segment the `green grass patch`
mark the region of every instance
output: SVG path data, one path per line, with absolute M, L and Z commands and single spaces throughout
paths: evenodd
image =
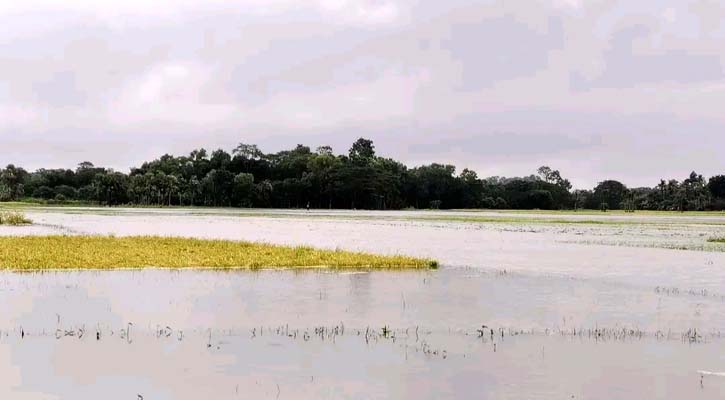
M 130 269 L 154 267 L 175 269 L 180 268 L 241 269 L 276 268 L 294 268 L 421 269 L 437 268 L 437 262 L 432 260 L 401 256 L 386 256 L 335 250 L 323 250 L 306 247 L 291 247 L 257 243 L 222 240 L 210 240 L 145 236 L 123 237 L 95 236 L 12 236 L 0 238 L 0 269 L 21 270 L 76 269 Z
M 0 225 L 15 225 L 13 226 L 33 224 L 31 220 L 25 217 L 25 215 L 19 212 L 9 211 L 11 212 L 0 212 Z
M 725 245 L 725 237 L 714 237 L 708 239 L 708 242 L 715 243 L 724 243 Z

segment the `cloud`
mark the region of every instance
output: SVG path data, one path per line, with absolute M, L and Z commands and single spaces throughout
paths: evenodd
M 663 49 L 655 47 L 653 42 L 652 33 L 646 26 L 639 25 L 629 27 L 616 32 L 612 36 L 609 49 L 604 52 L 605 68 L 599 76 L 592 80 L 588 81 L 576 73 L 572 75 L 572 83 L 576 89 L 586 89 L 594 87 L 615 87 L 624 88 L 661 82 L 691 83 L 721 81 L 725 76 L 720 55 L 716 54 L 703 54 L 681 49 Z
M 336 17 L 337 21 L 342 21 L 350 23 L 368 23 L 375 24 L 396 22 L 401 15 L 401 11 L 396 2 L 387 0 L 317 0 L 318 6 L 325 12 Z
M 122 169 L 167 152 L 184 153 L 198 146 L 231 148 L 239 141 L 257 142 L 267 151 L 276 151 L 299 143 L 332 144 L 341 151 L 359 136 L 373 137 L 380 152 L 412 163 L 447 162 L 479 168 L 482 174 L 525 174 L 547 160 L 569 167 L 578 182 L 593 182 L 615 165 L 630 169 L 632 182 L 643 183 L 660 178 L 656 170 L 641 167 L 641 154 L 649 148 L 643 138 L 657 142 L 657 149 L 679 167 L 709 174 L 722 172 L 722 163 L 709 156 L 710 149 L 725 146 L 725 119 L 720 108 L 725 99 L 723 68 L 725 29 L 716 22 L 725 17 L 725 7 L 708 0 L 679 1 L 465 0 L 308 0 L 164 0 L 154 1 L 32 0 L 0 3 L 0 141 L 5 160 L 31 168 L 74 165 L 84 159 Z M 667 167 L 652 156 L 648 165 Z
M 156 0 L 151 2 L 143 0 L 65 0 L 61 2 L 50 0 L 26 0 L 22 2 L 0 2 L 0 16 L 15 16 L 28 13 L 70 12 L 91 17 L 117 27 L 123 26 L 127 21 L 118 21 L 127 18 L 140 18 L 145 20 L 135 22 L 161 24 L 185 18 L 190 15 L 212 13 L 236 13 L 257 16 L 266 16 L 308 10 L 322 15 L 336 23 L 358 24 L 383 24 L 396 22 L 402 15 L 399 5 L 401 2 L 389 0 L 311 0 L 304 3 L 294 0 Z
M 153 66 L 137 79 L 128 80 L 119 97 L 113 100 L 108 109 L 110 121 L 117 125 L 151 122 L 168 122 L 198 126 L 217 123 L 229 118 L 235 111 L 236 104 L 206 101 L 205 94 L 212 82 L 213 70 L 202 65 L 198 65 L 192 62 L 170 62 Z
M 0 121 L 2 121 L 2 125 L 3 131 L 7 131 L 13 129 L 24 126 L 40 118 L 40 117 L 35 108 L 9 104 L 0 104 Z
M 509 15 L 495 18 L 480 18 L 473 22 L 461 22 L 450 27 L 451 34 L 441 45 L 450 52 L 450 56 L 461 65 L 461 88 L 465 90 L 475 90 L 485 86 L 490 86 L 498 82 L 531 75 L 547 67 L 550 52 L 562 48 L 564 38 L 560 19 L 551 16 L 544 29 L 537 30 Z

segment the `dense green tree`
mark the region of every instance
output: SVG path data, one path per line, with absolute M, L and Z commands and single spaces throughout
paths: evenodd
M 440 207 L 447 208 L 457 208 L 461 206 L 460 191 L 461 187 L 460 182 L 455 176 L 455 166 L 451 165 L 434 164 L 418 167 L 410 171 L 413 176 L 413 191 L 412 195 L 417 199 L 417 204 L 423 208 L 428 207 L 433 202 L 440 202 Z
M 526 198 L 526 202 L 527 208 L 536 209 L 543 209 L 548 210 L 554 208 L 554 200 L 552 195 L 550 191 L 546 190 L 539 189 L 535 189 L 527 192 Z
M 235 156 L 239 156 L 245 159 L 253 160 L 257 160 L 262 158 L 264 154 L 260 150 L 257 145 L 241 143 L 232 151 Z
M 0 169 L 0 201 L 17 200 L 27 196 L 48 201 L 66 201 L 77 200 L 99 204 L 184 205 L 263 207 L 360 208 L 369 209 L 436 208 L 548 209 L 591 208 L 666 210 L 721 210 L 725 208 L 725 175 L 712 176 L 709 180 L 694 172 L 683 180 L 661 180 L 655 187 L 627 189 L 622 183 L 611 180 L 603 181 L 592 190 L 571 190 L 571 184 L 559 171 L 547 166 L 540 167 L 535 175 L 511 178 L 497 177 L 481 178 L 472 169 L 464 169 L 458 176 L 453 165 L 438 164 L 420 165 L 410 169 L 396 160 L 377 156 L 372 140 L 361 138 L 353 143 L 346 155 L 336 155 L 330 146 L 319 146 L 313 153 L 308 146 L 298 145 L 292 149 L 266 154 L 254 144 L 241 143 L 230 153 L 220 148 L 209 154 L 203 147 L 180 157 L 167 154 L 147 162 L 125 174 L 95 166 L 87 161 L 81 162 L 76 169 L 40 169 L 31 173 L 13 165 Z
M 201 183 L 202 193 L 205 199 L 205 204 L 215 206 L 231 206 L 234 175 L 229 171 L 225 169 L 215 170 L 217 169 L 213 169 L 202 179 Z
M 712 197 L 716 198 L 725 199 L 725 175 L 718 175 L 710 178 L 707 186 L 710 193 Z
M 29 174 L 22 168 L 17 167 L 12 164 L 8 164 L 5 169 L 0 170 L 0 201 L 13 201 L 18 199 L 24 195 L 24 182 L 27 181 Z
M 566 179 L 562 178 L 558 170 L 553 170 L 547 166 L 541 166 L 537 171 L 540 177 L 547 183 L 553 184 L 558 186 L 562 188 L 567 191 L 571 190 L 572 184 Z
M 41 199 L 50 199 L 54 197 L 55 193 L 53 189 L 48 186 L 41 186 L 37 188 L 32 193 L 33 197 Z
M 349 151 L 349 156 L 350 160 L 356 163 L 364 162 L 368 162 L 375 157 L 375 151 L 374 146 L 372 141 L 364 138 L 360 138 L 355 142 L 354 142 Z
M 116 205 L 126 203 L 128 199 L 128 176 L 119 172 L 109 172 L 107 173 L 101 173 L 96 175 L 93 184 L 96 190 L 96 198 L 102 203 L 108 205 Z
M 269 180 L 265 180 L 261 182 L 254 185 L 253 192 L 253 204 L 258 207 L 271 207 L 272 203 L 273 189 L 273 183 Z
M 693 171 L 682 183 L 682 191 L 683 189 L 686 203 L 681 209 L 684 210 L 703 210 L 709 201 L 708 197 L 709 194 L 705 180 L 703 176 Z
M 316 208 L 324 208 L 322 207 L 332 208 L 335 197 L 335 183 L 333 178 L 336 171 L 338 171 L 342 164 L 342 160 L 332 154 L 332 149 L 328 146 L 321 146 L 314 155 L 308 159 L 307 169 L 308 173 L 307 178 L 312 188 L 310 200 Z
M 105 168 L 99 168 L 95 167 L 93 163 L 85 161 L 78 164 L 77 168 L 74 174 L 74 186 L 79 188 L 84 186 L 91 185 L 94 179 L 97 174 L 105 172 Z
M 96 191 L 92 184 L 84 186 L 83 186 L 78 189 L 78 194 L 77 198 L 80 200 L 90 202 L 96 200 L 97 200 L 96 195 Z M 141 203 L 136 203 L 139 204 Z
M 588 208 L 595 209 L 601 209 L 603 204 L 606 204 L 608 209 L 620 210 L 622 206 L 622 202 L 626 200 L 626 195 L 628 194 L 628 190 L 625 185 L 618 181 L 614 180 L 606 180 L 599 183 L 594 189 L 592 194 L 589 199 Z
M 252 198 L 254 187 L 254 175 L 247 173 L 239 173 L 234 177 L 233 196 L 233 201 L 236 206 L 248 207 L 252 205 Z
M 60 185 L 55 187 L 55 196 L 59 195 L 63 196 L 64 199 L 76 199 L 77 197 L 77 189 L 71 186 L 67 185 Z

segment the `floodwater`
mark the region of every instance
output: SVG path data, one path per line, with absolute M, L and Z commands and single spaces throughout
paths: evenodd
M 51 209 L 27 212 L 37 225 L 19 228 L 2 227 L 0 234 L 149 234 L 238 239 L 432 257 L 441 261 L 441 268 L 433 271 L 378 271 L 370 272 L 278 271 L 235 272 L 154 270 L 93 272 L 1 273 L 0 285 L 0 398 L 147 399 L 337 398 L 606 399 L 619 398 L 712 399 L 725 398 L 725 339 L 725 253 L 715 245 L 704 245 L 710 236 L 725 236 L 725 217 L 639 217 L 624 225 L 481 223 L 411 220 L 422 213 L 338 212 L 253 212 L 182 210 Z M 667 249 L 680 246 L 696 250 Z

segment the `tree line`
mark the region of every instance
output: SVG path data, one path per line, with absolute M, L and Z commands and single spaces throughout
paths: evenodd
M 151 205 L 300 208 L 382 209 L 427 208 L 547 209 L 702 210 L 725 210 L 725 175 L 712 176 L 708 180 L 694 172 L 683 180 L 662 180 L 654 187 L 629 188 L 615 180 L 604 180 L 591 190 L 572 190 L 572 185 L 556 170 L 544 165 L 530 176 L 510 178 L 499 177 L 479 178 L 475 171 L 465 169 L 458 173 L 453 165 L 433 164 L 410 168 L 395 160 L 376 156 L 373 141 L 361 138 L 353 143 L 347 154 L 337 156 L 329 146 L 322 146 L 313 151 L 308 146 L 298 145 L 293 149 L 265 155 L 256 145 L 240 143 L 231 153 L 221 149 L 209 153 L 204 149 L 198 149 L 185 156 L 164 155 L 124 173 L 82 162 L 74 169 L 40 169 L 32 173 L 10 164 L 0 171 L 0 201 L 28 200 L 64 203 L 73 202 L 109 205 Z

